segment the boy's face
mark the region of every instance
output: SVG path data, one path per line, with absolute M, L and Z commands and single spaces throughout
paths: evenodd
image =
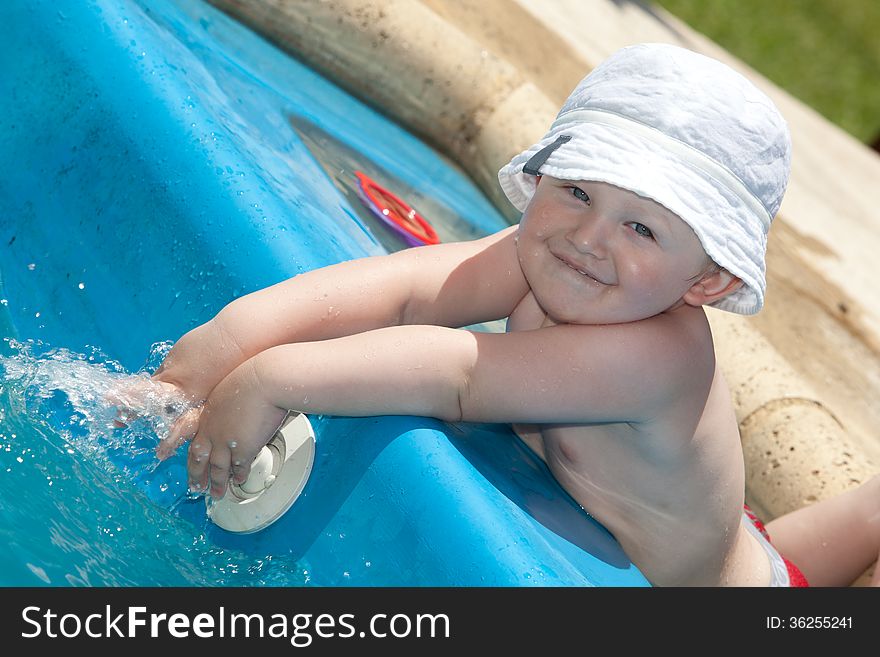
M 675 214 L 653 201 L 607 183 L 564 180 L 543 176 L 529 205 L 524 212 L 517 235 L 517 251 L 522 269 L 538 302 L 551 319 L 559 323 L 588 324 L 624 323 L 647 318 L 682 305 L 683 297 L 710 267 L 711 262 L 691 228 Z

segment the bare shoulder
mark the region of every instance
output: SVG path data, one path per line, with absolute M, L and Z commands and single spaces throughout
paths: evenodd
M 640 337 L 635 332 L 628 337 L 632 340 L 630 367 L 639 368 L 638 357 L 643 356 L 641 371 L 666 382 L 661 388 L 665 394 L 659 398 L 660 403 L 669 402 L 664 396 L 679 399 L 685 394 L 695 394 L 701 396 L 709 392 L 715 373 L 715 353 L 710 326 L 702 308 L 684 307 L 676 311 L 659 315 L 645 321 L 645 328 L 640 332 L 647 334 Z M 645 355 L 646 349 L 651 355 Z
M 675 311 L 661 314 L 641 321 L 626 325 L 620 325 L 622 339 L 643 344 L 643 348 L 662 348 L 665 353 L 651 360 L 656 366 L 676 370 L 681 366 L 695 375 L 694 368 L 705 369 L 704 374 L 711 379 L 714 368 L 714 346 L 708 321 L 702 308 L 685 306 Z M 636 344 L 628 344 L 630 348 Z
M 607 364 L 605 380 L 623 393 L 627 392 L 634 411 L 634 420 L 651 420 L 690 399 L 697 399 L 702 403 L 711 386 L 715 370 L 715 353 L 710 328 L 703 309 L 684 307 L 670 313 L 665 313 L 637 322 L 597 327 L 571 327 L 576 331 L 581 328 L 582 334 L 578 349 L 572 349 L 571 353 L 586 363 L 602 362 Z

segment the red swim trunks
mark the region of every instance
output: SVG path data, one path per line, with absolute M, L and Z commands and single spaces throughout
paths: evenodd
M 799 568 L 783 556 L 776 554 L 781 558 L 788 573 L 788 577 L 789 581 L 788 586 L 793 587 L 809 587 L 808 581 Z M 758 531 L 766 540 L 769 546 L 772 548 L 772 543 L 764 525 L 751 510 L 747 505 L 744 505 L 744 513 Z

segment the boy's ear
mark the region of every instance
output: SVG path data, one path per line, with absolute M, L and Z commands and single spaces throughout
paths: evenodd
M 684 294 L 683 299 L 688 305 L 699 306 L 710 304 L 726 296 L 739 289 L 743 285 L 743 281 L 726 270 L 720 268 L 706 274 L 698 281 Z

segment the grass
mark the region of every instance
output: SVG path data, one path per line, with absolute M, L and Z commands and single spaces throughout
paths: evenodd
M 654 0 L 657 4 L 714 41 L 861 141 L 871 144 L 880 140 L 880 3 L 876 0 Z

